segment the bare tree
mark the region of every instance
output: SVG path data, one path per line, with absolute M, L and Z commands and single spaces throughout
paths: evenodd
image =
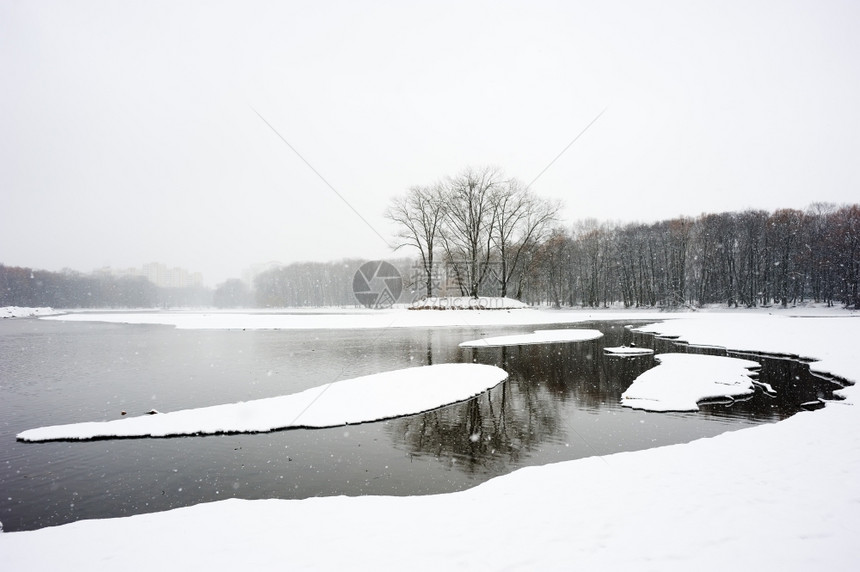
M 545 239 L 555 221 L 562 204 L 557 201 L 549 201 L 537 196 L 516 179 L 512 179 L 499 186 L 493 195 L 495 218 L 494 231 L 492 239 L 498 251 L 499 261 L 498 279 L 500 286 L 500 296 L 506 297 L 509 281 L 520 266 L 524 254 Z
M 839 251 L 838 268 L 840 275 L 839 283 L 840 296 L 845 306 L 849 308 L 860 309 L 860 205 L 842 206 L 834 215 L 833 234 L 833 243 Z
M 395 197 L 385 213 L 386 218 L 398 225 L 399 229 L 397 236 L 399 240 L 398 248 L 405 246 L 412 246 L 418 250 L 425 281 L 424 287 L 426 296 L 433 296 L 434 257 L 436 246 L 436 241 L 439 237 L 442 225 L 447 213 L 447 203 L 446 190 L 440 182 L 428 187 L 413 186 L 404 197 Z
M 660 259 L 663 271 L 662 296 L 662 304 L 669 306 L 677 306 L 686 304 L 686 289 L 687 255 L 693 223 L 691 219 L 682 217 L 658 223 L 654 228 L 657 233 L 660 249 Z
M 553 230 L 544 242 L 537 249 L 532 267 L 535 275 L 532 281 L 532 286 L 537 292 L 531 292 L 532 300 L 540 303 L 547 302 L 558 309 L 566 300 L 573 306 L 573 292 L 574 286 L 569 272 L 572 267 L 571 252 L 574 242 L 566 231 L 560 228 Z
M 487 167 L 477 170 L 469 168 L 465 170 L 457 177 L 448 181 L 448 203 L 442 237 L 447 257 L 458 277 L 462 294 L 474 297 L 478 297 L 480 287 L 487 273 L 491 257 L 491 249 L 496 219 L 494 194 L 503 182 L 498 170 Z
M 653 262 L 653 235 L 649 226 L 638 223 L 632 223 L 616 229 L 615 234 L 618 278 L 621 298 L 625 306 L 656 306 L 655 266 Z
M 579 280 L 581 287 L 581 304 L 596 307 L 608 303 L 611 280 L 614 245 L 615 228 L 609 224 L 602 224 L 594 219 L 581 220 L 574 224 L 573 236 L 577 246 L 575 250 L 578 264 Z
M 830 229 L 834 226 L 834 216 L 838 208 L 835 204 L 817 202 L 810 205 L 807 210 L 808 236 L 808 241 L 804 248 L 808 251 L 807 262 L 811 294 L 815 301 L 825 301 L 828 306 L 832 305 L 836 281 L 835 262 L 841 250 L 832 246 Z
M 779 209 L 772 214 L 767 222 L 765 237 L 773 257 L 769 266 L 772 270 L 772 278 L 771 282 L 774 300 L 779 302 L 782 307 L 786 307 L 790 303 L 795 303 L 800 294 L 802 284 L 798 270 L 798 255 L 800 251 L 801 232 L 803 225 L 804 212 L 794 209 Z

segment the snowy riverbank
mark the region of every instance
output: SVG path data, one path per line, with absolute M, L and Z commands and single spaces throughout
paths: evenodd
M 800 570 L 821 568 L 852 571 L 860 560 L 856 539 L 860 531 L 860 416 L 855 405 L 857 387 L 843 390 L 846 399 L 772 425 L 760 426 L 686 444 L 523 469 L 460 493 L 420 497 L 337 497 L 300 500 L 226 501 L 120 519 L 84 521 L 53 528 L 0 535 L 0 553 L 11 570 L 63 570 L 179 568 L 226 569 L 407 569 L 558 569 L 715 570 L 725 568 Z M 447 325 L 531 325 L 575 323 L 592 319 L 663 320 L 644 329 L 697 344 L 798 355 L 816 359 L 811 369 L 850 380 L 860 380 L 860 361 L 856 357 L 856 340 L 860 338 L 860 319 L 846 311 L 807 309 L 798 311 L 655 313 L 533 311 L 415 312 L 399 311 L 359 314 L 367 327 L 422 327 L 447 324 L 420 322 L 450 315 Z M 327 327 L 329 316 L 226 315 L 219 327 Z M 165 323 L 179 327 L 218 327 L 214 318 L 177 314 L 140 314 L 150 323 Z M 117 322 L 142 323 L 126 314 Z M 92 315 L 74 315 L 62 319 L 93 319 Z M 468 322 L 450 321 L 467 314 Z
M 5 318 L 18 318 L 27 317 L 46 316 L 61 313 L 49 307 L 27 307 L 7 306 L 5 307 L 0 307 L 0 319 Z

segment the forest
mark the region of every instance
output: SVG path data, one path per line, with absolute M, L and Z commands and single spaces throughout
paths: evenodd
M 535 196 L 525 184 L 504 177 L 497 169 L 469 169 L 425 187 L 414 186 L 403 196 L 394 199 L 386 214 L 399 228 L 399 244 L 417 252 L 424 277 L 424 295 L 509 295 L 534 305 L 601 307 L 618 303 L 626 307 L 670 308 L 714 304 L 749 307 L 793 304 L 809 300 L 857 308 L 860 273 L 860 206 L 814 203 L 807 210 L 781 209 L 771 212 L 752 210 L 678 218 L 651 224 L 580 221 L 569 227 L 560 226 L 557 219 L 560 206 Z M 434 280 L 443 266 L 443 280 Z
M 858 283 L 860 279 L 860 205 L 842 206 L 815 204 L 806 210 L 782 209 L 771 212 L 757 210 L 702 215 L 695 218 L 678 218 L 653 224 L 601 224 L 591 221 L 581 222 L 569 229 L 557 230 L 543 243 L 533 248 L 517 284 L 525 301 L 562 306 L 583 306 L 596 307 L 619 303 L 626 307 L 672 307 L 717 304 L 734 307 L 786 306 L 808 301 L 859 308 Z
M 203 287 L 173 288 L 160 288 L 143 277 L 115 277 L 101 273 L 84 274 L 70 269 L 54 272 L 23 267 L 13 267 L 0 264 L 0 306 L 47 307 L 70 309 L 81 308 L 154 308 L 212 306 L 213 294 L 211 290 Z
M 529 304 L 559 307 L 628 307 L 667 309 L 717 304 L 729 307 L 789 306 L 809 301 L 860 309 L 860 205 L 813 204 L 808 209 L 751 210 L 677 218 L 655 223 L 612 223 L 587 220 L 564 226 L 555 221 L 555 205 L 537 204 L 518 186 L 519 197 L 507 198 L 507 221 L 490 220 L 501 216 L 497 205 L 468 205 L 458 225 L 438 221 L 428 249 L 427 235 L 410 237 L 408 228 L 399 237 L 405 256 L 389 260 L 400 272 L 405 286 L 399 302 L 405 305 L 428 296 L 511 296 Z M 333 262 L 302 262 L 276 267 L 256 276 L 252 285 L 233 278 L 214 288 L 160 288 L 140 277 L 121 278 L 66 270 L 55 272 L 0 265 L 0 306 L 49 306 L 57 308 L 285 307 L 357 306 L 352 289 L 354 273 L 365 260 L 352 259 Z M 408 196 L 395 199 L 394 204 L 408 209 L 425 203 L 406 200 L 422 193 L 412 190 Z M 469 213 L 483 213 L 484 220 L 469 220 Z M 452 197 L 436 194 L 451 205 Z
M 464 260 L 462 251 L 434 248 L 432 264 L 426 264 L 430 256 L 389 260 L 400 272 L 405 286 L 400 302 L 406 304 L 429 295 L 466 296 L 511 296 L 533 305 L 564 307 L 604 307 L 613 306 L 666 309 L 717 304 L 729 307 L 789 306 L 809 301 L 858 308 L 860 273 L 860 205 L 842 206 L 815 204 L 805 210 L 782 209 L 772 212 L 753 210 L 677 218 L 656 223 L 600 223 L 589 219 L 566 227 L 556 225 L 526 241 L 515 231 L 504 254 L 510 258 L 503 266 L 502 251 L 490 236 L 474 242 L 482 246 Z M 256 277 L 253 298 L 260 307 L 326 306 L 356 305 L 352 292 L 352 277 L 363 259 L 324 263 L 299 263 L 272 269 Z M 420 249 L 409 242 L 412 251 Z

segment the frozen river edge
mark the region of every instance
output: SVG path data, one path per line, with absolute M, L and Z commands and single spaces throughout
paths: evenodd
M 38 531 L 0 534 L 0 553 L 13 570 L 105 569 L 121 562 L 124 569 L 151 569 L 154 554 L 171 569 L 190 566 L 223 569 L 236 567 L 310 569 L 503 569 L 593 568 L 716 569 L 731 565 L 764 569 L 855 568 L 860 559 L 855 539 L 860 529 L 860 424 L 854 404 L 856 388 L 846 388 L 844 401 L 830 402 L 824 410 L 798 414 L 783 422 L 729 433 L 683 445 L 524 469 L 464 492 L 424 497 L 341 497 L 300 500 L 226 501 L 129 518 L 79 522 Z M 817 360 L 810 368 L 849 380 L 860 379 L 854 340 L 860 339 L 860 320 L 843 311 L 819 317 L 733 313 L 680 314 L 644 329 L 695 344 L 724 346 L 730 349 L 800 355 Z M 574 323 L 595 319 L 640 320 L 641 313 L 534 312 L 533 324 Z M 480 524 L 512 521 L 527 525 L 507 528 Z M 509 313 L 520 323 L 532 310 Z M 477 312 L 468 317 L 471 326 L 481 321 Z

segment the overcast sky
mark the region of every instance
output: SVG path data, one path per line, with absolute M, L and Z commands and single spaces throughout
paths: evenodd
M 230 2 L 0 1 L 0 263 L 54 270 L 138 266 L 153 260 L 202 272 L 211 286 L 258 262 L 388 257 L 392 229 L 382 215 L 390 199 L 415 184 L 428 184 L 470 166 L 498 166 L 508 175 L 529 183 L 605 108 L 605 113 L 532 186 L 539 194 L 565 201 L 564 218 L 651 222 L 677 216 L 748 209 L 804 208 L 814 201 L 856 203 L 860 195 L 860 1 L 501 2 Z M 255 113 L 262 115 L 369 224 L 364 223 Z

